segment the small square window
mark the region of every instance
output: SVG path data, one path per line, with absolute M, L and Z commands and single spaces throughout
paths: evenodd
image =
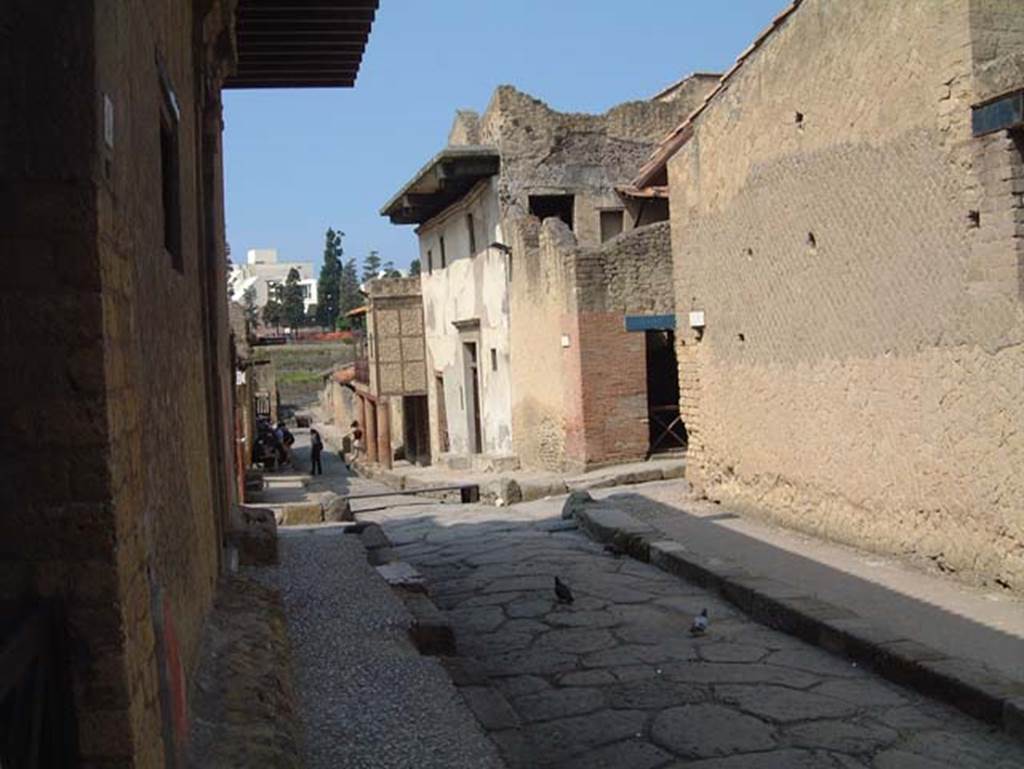
M 624 211 L 620 209 L 618 210 L 604 210 L 600 211 L 600 220 L 601 242 L 605 242 L 615 237 L 623 232 L 624 226 Z
M 497 356 L 497 352 L 496 348 L 490 348 L 491 367 L 492 371 L 497 371 L 497 362 L 498 364 Z

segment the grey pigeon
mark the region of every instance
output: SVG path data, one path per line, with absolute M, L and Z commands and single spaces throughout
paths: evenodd
M 690 633 L 695 636 L 699 635 L 703 635 L 706 631 L 709 623 L 708 612 L 705 607 L 694 619 L 690 629 Z
M 556 596 L 559 602 L 569 604 L 573 603 L 574 597 L 568 585 L 563 582 L 556 576 L 554 579 L 554 588 Z

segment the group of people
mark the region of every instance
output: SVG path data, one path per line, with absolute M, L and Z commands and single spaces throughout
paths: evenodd
M 294 436 L 282 421 L 274 425 L 267 419 L 261 418 L 257 423 L 256 450 L 254 454 L 254 461 L 263 464 L 272 459 L 277 466 L 293 466 L 292 447 L 295 441 Z M 350 431 L 344 436 L 342 447 L 339 454 L 347 469 L 351 471 L 351 464 L 363 451 L 363 434 L 358 421 L 353 421 L 350 426 Z M 318 430 L 310 428 L 310 445 L 311 475 L 323 475 L 322 456 L 324 442 Z
M 268 460 L 272 460 L 278 466 L 292 465 L 292 457 L 291 448 L 295 441 L 294 435 L 287 428 L 283 421 L 273 425 L 268 419 L 262 418 L 257 421 L 256 445 L 254 455 L 254 461 L 265 464 Z

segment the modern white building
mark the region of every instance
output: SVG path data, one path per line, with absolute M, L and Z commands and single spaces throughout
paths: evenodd
M 255 290 L 255 305 L 261 308 L 266 305 L 278 285 L 284 286 L 291 268 L 298 271 L 303 292 L 304 307 L 308 313 L 311 306 L 317 304 L 317 282 L 313 262 L 279 262 L 277 249 L 249 249 L 245 263 L 241 265 L 233 265 L 228 279 L 233 301 L 242 303 L 246 292 L 251 288 Z

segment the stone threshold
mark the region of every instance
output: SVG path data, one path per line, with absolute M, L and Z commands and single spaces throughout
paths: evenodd
M 630 556 L 714 592 L 762 624 L 797 637 L 837 655 L 865 664 L 884 678 L 945 702 L 1024 741 L 1024 685 L 973 661 L 955 657 L 882 628 L 840 606 L 834 605 L 777 580 L 750 574 L 742 566 L 725 558 L 702 556 L 674 540 L 667 540 L 653 527 L 612 506 L 608 500 L 598 502 L 577 500 L 571 509 L 581 527 L 592 539 L 613 545 Z

